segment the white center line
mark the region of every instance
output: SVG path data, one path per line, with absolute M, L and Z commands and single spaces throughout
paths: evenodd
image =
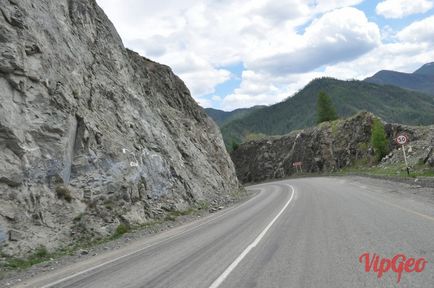
M 218 288 L 243 259 L 262 239 L 270 228 L 286 209 L 293 199 L 295 192 L 295 188 L 294 190 L 293 186 L 289 185 L 292 191 L 291 197 L 285 205 L 275 217 L 255 239 L 250 245 L 248 245 L 246 249 L 235 259 L 217 279 L 211 284 L 209 288 Z

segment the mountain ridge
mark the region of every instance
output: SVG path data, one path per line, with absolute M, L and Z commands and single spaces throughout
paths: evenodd
M 217 125 L 221 126 L 233 120 L 244 117 L 245 116 L 249 113 L 262 108 L 267 107 L 264 105 L 258 105 L 247 108 L 241 108 L 230 111 L 225 111 L 217 109 L 211 108 L 204 108 L 205 112 L 215 121 Z
M 424 93 L 434 96 L 434 62 L 425 64 L 412 73 L 407 73 L 389 70 L 382 70 L 376 73 L 372 76 L 365 79 L 364 81 L 377 84 L 384 85 L 391 85 Z
M 316 122 L 316 98 L 320 91 L 324 91 L 331 97 L 340 117 L 347 117 L 361 111 L 370 111 L 388 122 L 394 122 L 412 125 L 426 125 L 434 122 L 434 97 L 422 93 L 388 85 L 380 85 L 368 82 L 355 80 L 344 81 L 331 78 L 319 78 L 312 81 L 292 97 L 282 102 L 256 110 L 244 117 L 229 122 L 221 126 L 222 134 L 227 145 L 233 141 L 242 142 L 245 136 L 250 133 L 262 133 L 268 135 L 280 135 L 288 133 L 293 130 L 314 126 Z

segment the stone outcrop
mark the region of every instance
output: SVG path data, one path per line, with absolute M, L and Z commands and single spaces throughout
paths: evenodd
M 236 167 L 238 178 L 244 183 L 264 181 L 270 179 L 281 178 L 295 174 L 299 168 L 293 168 L 293 162 L 302 162 L 302 172 L 306 173 L 319 172 L 330 172 L 362 162 L 368 165 L 373 164 L 373 149 L 370 144 L 371 131 L 374 115 L 367 112 L 361 112 L 353 117 L 343 120 L 322 123 L 318 126 L 298 131 L 294 131 L 287 135 L 271 137 L 242 144 L 238 149 L 232 152 L 231 157 Z M 403 162 L 402 152 L 394 140 L 397 134 L 403 132 L 407 133 L 412 142 L 406 147 L 410 165 L 428 165 L 433 158 L 434 136 L 434 126 L 424 127 L 416 127 L 385 123 L 385 131 L 389 140 L 389 148 L 392 152 L 383 159 L 380 165 L 389 165 Z
M 226 152 L 219 130 L 192 98 L 186 86 L 168 67 L 154 62 L 124 48 L 121 40 L 110 21 L 94 0 L 0 0 L 0 240 L 4 252 L 10 254 L 25 254 L 40 244 L 52 249 L 84 237 L 99 237 L 111 235 L 119 224 L 140 225 L 174 210 L 182 210 L 198 203 L 207 202 L 219 204 L 231 201 L 231 193 L 240 188 L 232 163 Z
M 385 126 L 388 136 L 389 134 L 389 141 L 392 147 L 391 152 L 382 159 L 382 161 L 377 165 L 381 167 L 394 166 L 398 166 L 405 162 L 401 146 L 396 144 L 394 140 L 395 136 L 399 133 L 406 133 L 410 141 L 404 148 L 406 151 L 407 160 L 411 169 L 417 166 L 429 170 L 434 167 L 434 126 L 409 126 L 398 124 L 388 124 Z

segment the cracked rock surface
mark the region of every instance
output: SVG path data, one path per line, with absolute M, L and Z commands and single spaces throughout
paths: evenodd
M 12 255 L 28 254 L 40 244 L 52 249 L 86 237 L 110 236 L 119 224 L 138 225 L 161 218 L 169 212 L 207 203 L 219 206 L 232 201 L 231 194 L 240 188 L 232 162 L 226 152 L 219 130 L 192 98 L 185 84 L 166 66 L 154 62 L 126 49 L 110 21 L 94 0 L 0 0 L 0 240 L 3 252 Z
M 299 167 L 293 167 L 293 163 L 302 161 L 302 173 L 315 173 L 330 172 L 354 165 L 359 162 L 369 160 L 365 165 L 372 165 L 376 164 L 373 160 L 374 150 L 370 142 L 372 126 L 374 115 L 368 112 L 361 112 L 352 117 L 332 122 L 324 122 L 315 127 L 295 131 L 283 136 L 268 137 L 263 139 L 244 143 L 236 150 L 230 154 L 236 167 L 239 180 L 246 183 L 262 181 L 287 177 L 301 172 Z M 404 163 L 403 154 L 400 145 L 395 143 L 395 139 L 399 133 L 406 133 L 411 141 L 405 147 L 410 167 L 419 165 L 431 170 L 434 165 L 434 126 L 411 126 L 389 123 L 384 124 L 386 136 L 388 140 L 390 153 L 383 158 L 378 166 L 383 167 Z

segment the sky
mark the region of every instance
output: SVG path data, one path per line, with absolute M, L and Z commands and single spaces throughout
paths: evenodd
M 319 77 L 332 77 L 344 80 L 353 79 L 363 79 L 385 69 L 411 73 L 425 63 L 434 62 L 434 0 L 236 0 L 97 0 L 115 26 L 123 41 L 125 46 L 153 60 L 170 66 L 189 88 L 194 99 L 203 107 L 210 107 L 227 111 L 257 105 L 271 105 L 292 96 L 312 80 Z

